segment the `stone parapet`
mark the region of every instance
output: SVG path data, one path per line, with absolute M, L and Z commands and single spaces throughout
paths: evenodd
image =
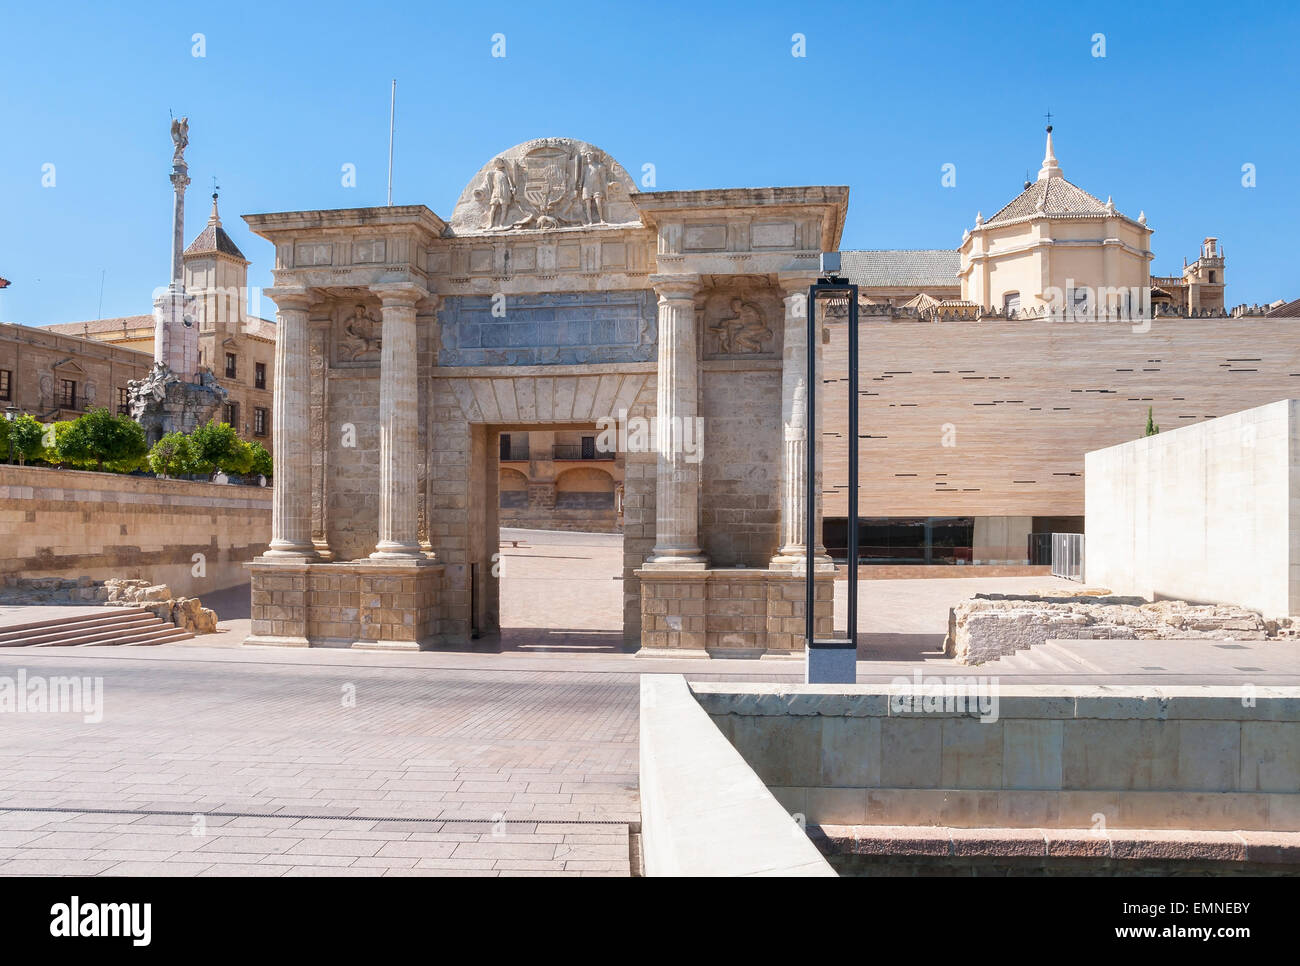
M 634 572 L 640 581 L 642 634 L 640 656 L 755 658 L 765 656 L 792 656 L 803 651 L 805 622 L 805 587 L 803 575 L 762 569 L 723 568 L 703 570 L 661 569 L 649 567 Z M 819 637 L 833 634 L 833 572 L 815 573 Z
M 690 688 L 704 709 L 787 811 L 804 815 L 809 825 L 896 825 L 962 828 L 1247 830 L 1300 833 L 1300 688 L 1202 686 L 1000 685 L 996 679 L 949 677 L 841 687 L 695 683 Z M 985 714 L 958 700 L 963 690 L 995 699 Z
M 324 563 L 271 562 L 260 559 L 248 564 L 252 580 L 252 636 L 244 642 L 251 645 L 352 647 L 364 649 L 418 650 L 438 643 L 443 566 L 429 561 L 382 563 L 363 561 Z

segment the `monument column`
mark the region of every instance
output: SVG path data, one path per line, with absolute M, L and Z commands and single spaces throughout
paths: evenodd
M 417 460 L 419 397 L 417 371 L 416 303 L 428 293 L 413 282 L 373 287 L 382 300 L 382 333 L 380 387 L 380 475 L 378 541 L 370 557 L 375 560 L 424 559 L 418 536 Z
M 699 275 L 654 275 L 650 280 L 658 295 L 658 355 L 656 433 L 657 461 L 656 496 L 656 543 L 646 563 L 646 567 L 704 569 L 708 563 L 699 546 L 698 533 L 699 516 L 700 462 L 688 459 L 688 449 L 698 455 L 702 441 L 698 428 L 698 368 L 695 297 L 700 287 Z M 692 446 L 683 445 L 689 432 Z
M 275 347 L 272 425 L 275 454 L 275 467 L 272 508 L 272 538 L 264 557 L 308 560 L 316 558 L 311 529 L 311 479 L 309 445 L 310 433 L 309 405 L 310 375 L 308 316 L 311 297 L 308 289 L 271 288 L 264 293 L 277 304 L 277 335 Z
M 771 569 L 785 570 L 803 566 L 807 554 L 806 539 L 807 447 L 815 443 L 807 437 L 807 340 L 807 299 L 809 286 L 815 283 L 816 275 L 783 275 L 779 277 L 785 303 L 782 381 L 782 458 L 780 516 L 780 546 L 770 565 Z M 833 566 L 821 543 L 821 499 L 818 495 L 814 516 L 814 568 Z M 822 399 L 826 393 L 818 392 L 817 426 L 824 426 Z M 822 340 L 817 338 L 817 372 L 822 370 Z M 821 450 L 817 454 L 817 476 L 821 475 Z M 820 478 L 816 492 L 821 493 Z

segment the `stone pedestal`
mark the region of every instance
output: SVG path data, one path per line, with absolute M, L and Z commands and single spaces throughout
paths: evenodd
M 729 657 L 738 658 L 795 657 L 804 647 L 805 584 L 802 575 L 763 569 L 726 568 L 677 571 L 648 566 L 635 572 L 641 586 L 642 647 L 637 657 Z M 833 634 L 833 571 L 815 573 L 818 637 Z
M 252 636 L 243 643 L 251 645 L 352 647 L 360 649 L 417 650 L 438 644 L 438 611 L 444 567 L 426 559 L 381 562 L 372 560 L 327 563 L 291 562 L 261 557 L 248 564 L 252 580 Z

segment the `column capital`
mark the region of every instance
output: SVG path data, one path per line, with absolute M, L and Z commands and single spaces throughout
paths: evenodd
M 648 278 L 660 299 L 693 299 L 701 287 L 701 277 L 697 274 L 653 274 Z
M 307 310 L 315 300 L 311 289 L 296 287 L 271 287 L 263 290 L 263 293 L 275 303 L 278 309 L 294 309 Z
M 806 272 L 779 272 L 777 276 L 777 283 L 787 298 L 800 294 L 806 297 L 809 287 L 816 283 L 819 277 L 816 273 Z
M 369 290 L 380 298 L 383 306 L 404 307 L 412 307 L 421 300 L 428 297 L 431 293 L 424 287 L 413 282 L 387 282 L 370 285 Z

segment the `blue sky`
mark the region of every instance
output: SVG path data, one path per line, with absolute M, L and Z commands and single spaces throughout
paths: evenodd
M 103 316 L 148 313 L 152 288 L 166 282 L 170 225 L 168 110 L 190 116 L 187 242 L 206 222 L 213 175 L 221 184 L 223 222 L 252 263 L 250 284 L 270 285 L 271 246 L 247 232 L 239 213 L 384 204 L 389 83 L 399 80 L 394 203 L 424 203 L 445 218 L 474 172 L 493 154 L 529 138 L 561 134 L 597 143 L 638 177 L 643 163 L 655 164 L 658 189 L 844 183 L 852 189 L 842 248 L 956 247 L 978 209 L 989 215 L 1017 193 L 1042 160 L 1044 112 L 1052 111 L 1058 155 L 1066 177 L 1135 217 L 1143 209 L 1155 231 L 1153 272 L 1172 273 L 1196 254 L 1202 236 L 1217 234 L 1227 252 L 1229 303 L 1300 297 L 1294 232 L 1300 220 L 1300 140 L 1295 115 L 1300 73 L 1294 53 L 1300 10 L 1292 4 L 1092 3 L 1086 5 L 947 3 L 571 3 L 266 3 L 86 5 L 10 5 L 0 35 L 0 274 L 14 284 L 0 295 L 0 319 L 34 324 L 87 319 Z M 357 187 L 340 184 L 344 163 L 357 165 Z M 942 165 L 956 165 L 956 188 L 941 187 Z M 790 55 L 794 33 L 806 35 L 806 58 Z M 495 33 L 506 35 L 506 58 L 490 56 Z M 1255 164 L 1257 187 L 1242 187 L 1242 165 Z M 205 34 L 206 57 L 192 57 L 193 34 Z M 55 164 L 55 187 L 42 187 L 42 165 Z M 1092 57 L 1095 33 L 1105 34 L 1106 57 Z

